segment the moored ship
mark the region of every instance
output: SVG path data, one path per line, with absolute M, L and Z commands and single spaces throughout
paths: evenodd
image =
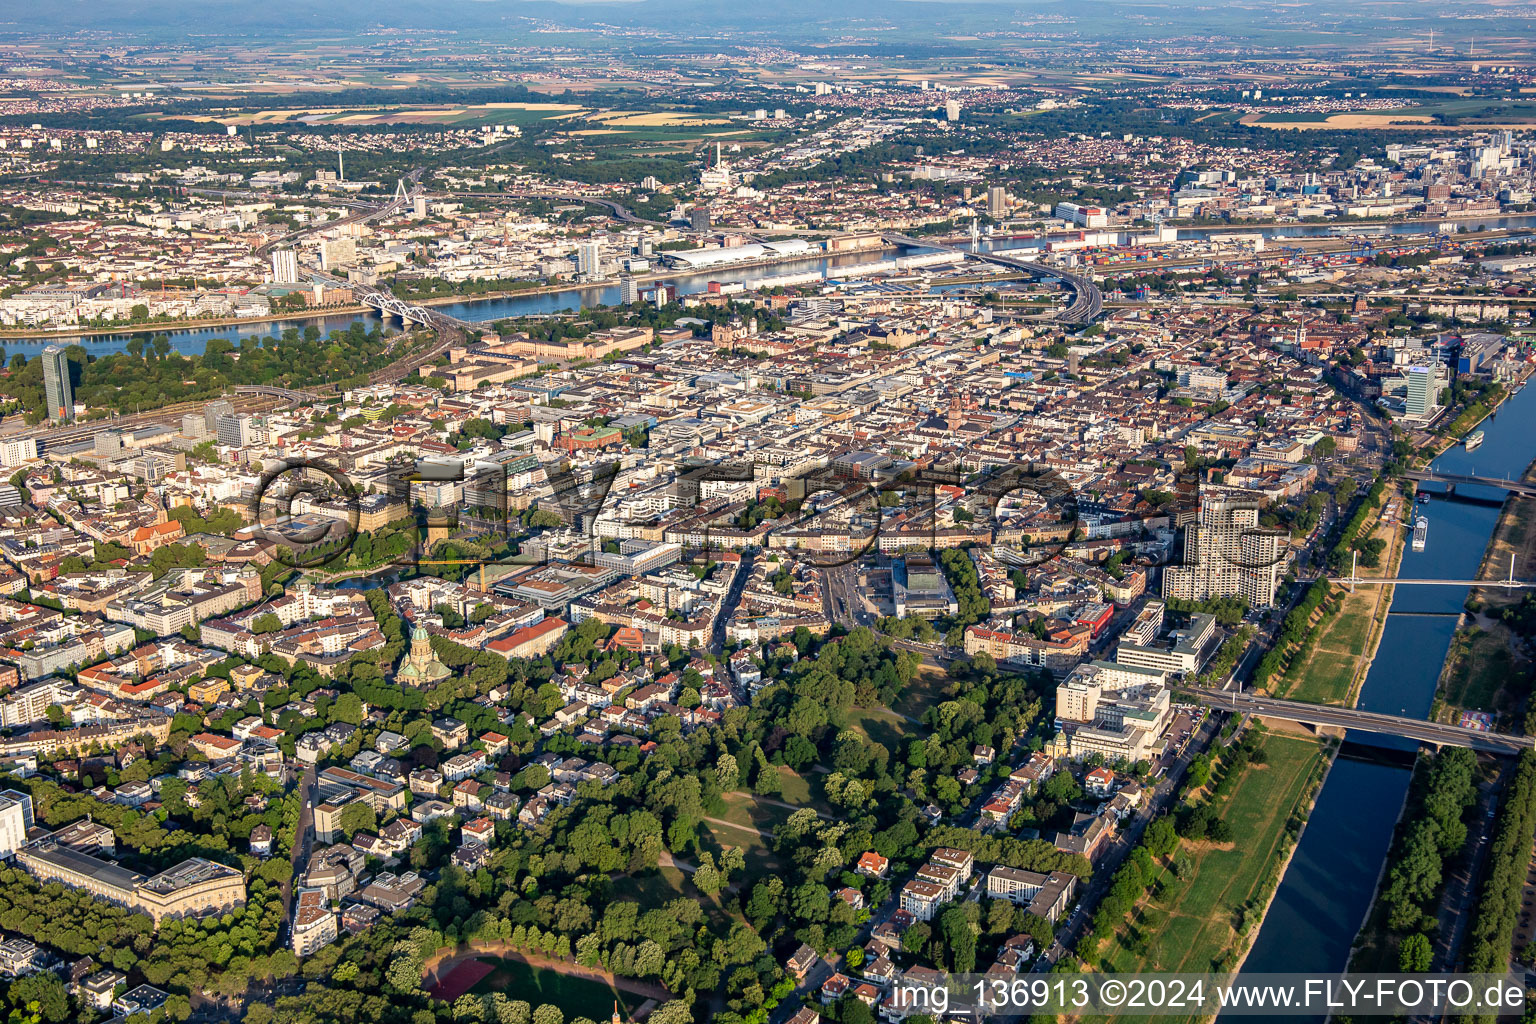
M 1426 517 L 1420 516 L 1415 521 L 1411 549 L 1418 553 L 1424 551 L 1427 545 L 1427 534 L 1429 522 Z

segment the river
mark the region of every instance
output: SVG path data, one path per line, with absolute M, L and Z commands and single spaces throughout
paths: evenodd
M 174 351 L 188 356 L 201 354 L 212 339 L 264 338 L 281 335 L 284 330 L 314 325 L 324 333 L 346 329 L 358 319 L 371 328 L 382 322 L 376 313 L 293 318 L 277 321 L 204 327 L 179 327 L 171 323 L 139 332 L 79 336 L 64 334 L 0 339 L 7 358 L 19 353 L 32 358 L 50 344 L 82 344 L 93 357 L 124 351 L 132 337 L 146 341 L 157 335 L 167 335 Z M 607 284 L 534 294 L 471 300 L 436 306 L 437 311 L 468 321 L 487 322 L 533 314 L 544 314 L 619 303 L 621 295 L 618 281 Z M 761 280 L 793 274 L 820 272 L 893 258 L 900 253 L 889 250 L 872 250 L 737 268 L 723 268 L 711 272 L 668 278 L 664 283 L 675 287 L 680 295 L 706 292 L 711 283 L 752 285 Z
M 378 315 L 372 314 L 308 317 L 277 321 L 209 327 L 181 327 L 166 325 L 141 332 L 79 336 L 44 334 L 0 340 L 7 356 L 22 353 L 30 359 L 51 343 L 81 344 L 96 357 L 122 351 L 131 338 L 149 339 L 158 334 L 168 335 L 173 349 L 184 355 L 200 354 L 210 340 L 279 337 L 285 329 L 318 326 L 323 333 L 344 329 L 358 319 L 371 327 L 381 322 Z M 465 301 L 436 307 L 443 312 L 465 320 L 485 322 L 531 314 L 544 314 L 618 303 L 621 295 L 618 282 L 591 287 L 575 287 L 547 293 Z M 711 282 L 751 285 L 766 278 L 845 267 L 890 258 L 891 250 L 874 250 L 750 267 L 732 268 L 668 279 L 681 295 L 705 292 Z M 1345 225 L 1325 223 L 1246 228 L 1242 225 L 1177 229 L 1178 240 L 1207 239 L 1227 234 L 1262 234 L 1267 238 L 1310 237 L 1344 234 L 1422 235 L 1434 226 L 1421 223 L 1364 224 Z M 990 251 L 1042 248 L 1047 239 L 997 236 L 981 239 L 981 248 Z M 1463 222 L 1471 229 L 1536 227 L 1536 214 L 1487 218 Z
M 1345 970 L 1354 939 L 1364 921 L 1409 784 L 1411 770 L 1399 764 L 1353 754 L 1340 756 L 1329 775 L 1244 966 L 1244 971 L 1331 973 Z M 1368 710 L 1427 717 L 1466 591 L 1456 587 L 1398 586 L 1378 650 L 1360 693 L 1359 706 Z M 1430 522 L 1426 551 L 1416 552 L 1405 546 L 1400 575 L 1411 578 L 1474 579 L 1500 514 L 1499 508 L 1437 499 L 1418 509 Z M 1486 442 L 1471 454 L 1456 445 L 1434 462 L 1435 469 L 1519 478 L 1532 460 L 1531 436 L 1536 435 L 1536 389 L 1529 389 L 1509 400 L 1483 424 Z M 1503 492 L 1485 488 L 1458 488 L 1467 495 L 1503 501 Z

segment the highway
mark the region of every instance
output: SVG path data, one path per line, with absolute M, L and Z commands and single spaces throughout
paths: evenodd
M 1184 687 L 1177 690 L 1182 695 L 1200 697 L 1208 706 L 1229 711 L 1285 720 L 1316 726 L 1329 726 L 1373 734 L 1394 736 L 1432 745 L 1461 746 L 1488 753 L 1510 755 L 1536 746 L 1531 737 L 1479 731 L 1397 715 L 1333 706 Z
M 294 404 L 303 404 L 326 400 L 328 396 L 309 391 L 264 385 L 236 385 L 231 389 L 233 393 L 243 395 L 258 395 L 279 398 Z
M 253 250 L 253 255 L 264 260 L 278 246 L 292 242 L 313 233 L 352 223 L 369 221 L 395 215 L 403 210 L 406 204 L 421 191 L 419 181 L 426 168 L 418 167 L 409 171 L 404 180 L 411 183 L 404 200 L 397 194 L 382 206 L 367 206 L 350 215 L 336 220 L 310 225 L 267 242 Z
M 1089 324 L 1102 315 L 1104 308 L 1103 297 L 1098 287 L 1085 276 L 1074 274 L 1062 269 L 1028 261 L 1004 254 L 985 252 L 972 252 L 963 248 L 897 234 L 883 234 L 883 238 L 887 243 L 904 246 L 934 249 L 961 254 L 969 258 L 1025 271 L 1043 277 L 1059 279 L 1073 292 L 1073 300 L 1065 309 L 1055 313 L 1055 319 L 1061 323 Z
M 661 225 L 662 222 L 645 219 L 637 216 L 621 203 L 603 197 L 572 193 L 528 189 L 524 190 L 503 192 L 449 192 L 443 194 L 452 198 L 506 198 L 523 199 L 534 198 L 576 202 L 600 206 L 608 210 L 613 219 L 626 223 Z

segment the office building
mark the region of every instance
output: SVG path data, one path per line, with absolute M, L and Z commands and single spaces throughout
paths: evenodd
M 272 262 L 273 282 L 277 284 L 294 284 L 298 282 L 298 265 L 296 252 L 291 249 L 278 249 L 272 253 Z
M 157 928 L 164 920 L 227 912 L 244 904 L 246 896 L 242 871 L 201 858 L 190 858 L 150 878 L 112 862 L 62 845 L 51 834 L 21 847 L 17 852 L 18 864 L 41 883 L 55 882 L 86 892 L 99 899 L 150 916 Z
M 194 857 L 154 876 L 139 885 L 135 893 L 134 909 L 149 915 L 158 926 L 163 920 L 225 913 L 245 903 L 246 895 L 243 872 L 220 863 Z
M 0 442 L 0 464 L 7 468 L 15 467 L 38 458 L 37 444 L 34 437 Z
M 995 219 L 1000 219 L 1007 215 L 1008 207 L 1008 195 L 1006 189 L 1000 186 L 991 186 L 987 192 L 987 213 Z
M 0 859 L 9 860 L 27 841 L 27 831 L 35 825 L 31 795 L 15 790 L 0 791 Z
M 1409 416 L 1429 418 L 1439 408 L 1439 396 L 1444 380 L 1442 367 L 1438 365 L 1430 366 L 1410 366 L 1406 372 L 1405 410 Z
M 1054 216 L 1083 227 L 1093 228 L 1108 226 L 1108 213 L 1103 207 L 1093 206 L 1084 206 L 1069 202 L 1061 202 L 1054 208 Z
M 121 433 L 114 431 L 103 431 L 96 434 L 94 438 L 94 454 L 104 458 L 111 458 L 120 454 L 124 448 Z
M 211 433 L 206 423 L 204 415 L 197 413 L 189 413 L 182 416 L 181 435 L 187 439 L 197 441 L 208 437 Z
M 1014 868 L 1004 865 L 996 865 L 988 874 L 986 880 L 987 894 L 994 899 L 1005 899 L 1017 905 L 1026 907 L 1029 913 L 1055 923 L 1070 905 L 1077 889 L 1077 877 L 1062 871 L 1053 871 L 1048 874 Z
M 622 275 L 621 280 L 621 303 L 628 304 L 638 302 L 640 298 L 639 286 L 635 278 L 631 275 Z
M 204 407 L 203 414 L 206 435 L 215 435 L 217 428 L 217 422 L 220 417 L 234 415 L 235 411 L 232 403 L 224 399 L 219 399 L 209 403 Z
M 690 212 L 690 223 L 694 231 L 705 232 L 711 230 L 711 218 L 709 206 L 700 205 L 692 208 Z
M 1164 673 L 1154 669 L 1140 669 L 1121 664 L 1096 662 L 1079 666 L 1056 687 L 1057 725 L 1061 731 L 1056 742 L 1056 753 L 1078 759 L 1101 753 L 1108 760 L 1122 759 L 1131 763 L 1156 757 L 1161 751 L 1162 737 L 1172 720 L 1171 692 L 1163 682 Z
M 253 443 L 255 439 L 254 419 L 249 415 L 226 415 L 219 418 L 216 425 L 216 436 L 219 444 L 237 447 L 243 447 Z
M 1241 597 L 1253 608 L 1272 606 L 1283 571 L 1289 539 L 1287 532 L 1258 526 L 1263 501 L 1219 494 L 1202 496 L 1196 522 L 1186 528 L 1183 564 L 1168 567 L 1163 574 L 1163 597 L 1201 601 L 1218 597 Z
M 72 421 L 74 412 L 74 402 L 69 363 L 64 346 L 49 345 L 42 352 L 44 387 L 49 419 L 56 423 L 66 423 Z

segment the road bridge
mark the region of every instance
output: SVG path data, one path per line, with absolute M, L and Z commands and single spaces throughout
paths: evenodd
M 623 223 L 648 224 L 664 226 L 662 222 L 639 217 L 621 203 L 604 197 L 570 192 L 535 189 L 498 192 L 459 191 L 444 193 L 450 198 L 484 198 L 543 199 L 580 203 L 599 206 L 607 210 L 612 218 Z
M 1058 322 L 1074 324 L 1089 324 L 1103 314 L 1104 305 L 1102 294 L 1097 286 L 1085 276 L 1071 273 L 1063 269 L 1033 262 L 1002 253 L 972 252 L 964 248 L 890 233 L 881 235 L 888 244 L 917 248 L 926 248 L 955 253 L 977 260 L 1028 272 L 1041 277 L 1060 280 L 1073 294 L 1073 301 L 1064 309 L 1054 315 Z
M 364 223 L 396 215 L 404 211 L 422 191 L 419 181 L 426 168 L 418 167 L 409 172 L 399 183 L 396 193 L 386 202 L 381 205 L 370 205 L 337 220 L 309 225 L 274 239 L 256 248 L 253 253 L 258 259 L 266 259 L 275 248 L 295 241 L 314 233 L 353 223 Z
M 1432 722 L 1405 716 L 1334 706 L 1187 687 L 1179 690 L 1181 694 L 1197 696 L 1210 707 L 1315 726 L 1331 726 L 1374 735 L 1397 737 L 1435 746 L 1460 746 L 1487 753 L 1512 755 L 1536 746 L 1534 737 L 1473 730 L 1454 725 Z
M 1452 474 L 1428 470 L 1409 470 L 1403 474 L 1407 479 L 1423 482 L 1445 483 L 1449 491 L 1460 485 L 1475 485 L 1504 490 L 1509 493 L 1525 497 L 1536 497 L 1536 484 L 1507 478 L 1489 477 L 1470 474 Z
M 305 404 L 327 400 L 330 396 L 306 390 L 285 388 L 266 385 L 237 385 L 231 389 L 233 393 L 243 395 L 260 395 L 279 398 L 294 404 Z

